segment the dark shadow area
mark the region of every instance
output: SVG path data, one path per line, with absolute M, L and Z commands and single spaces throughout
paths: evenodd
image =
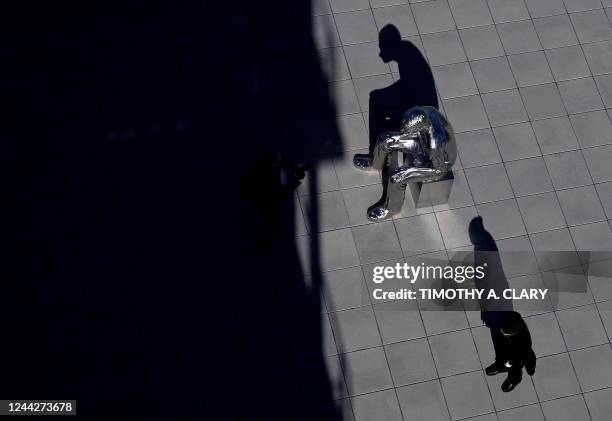
M 245 1 L 163 6 L 146 3 L 105 3 L 90 13 L 90 5 L 64 10 L 49 4 L 11 24 L 9 93 L 14 111 L 6 156 L 14 171 L 8 201 L 15 206 L 9 236 L 12 250 L 2 291 L 2 320 L 10 334 L 1 353 L 5 362 L 0 390 L 3 399 L 77 399 L 77 412 L 85 419 L 339 420 L 322 354 L 319 248 L 315 234 L 310 243 L 310 283 L 305 282 L 295 243 L 293 191 L 305 168 L 339 156 L 342 149 L 335 124 L 335 112 L 313 43 L 310 1 L 274 0 L 262 3 Z M 317 207 L 313 207 L 309 226 L 317 233 Z M 309 193 L 317 194 L 315 174 Z
M 388 87 L 371 91 L 369 98 L 369 152 L 371 155 L 378 136 L 384 131 L 399 131 L 403 113 L 415 106 L 430 106 L 438 108 L 438 102 L 434 79 L 430 68 L 426 60 L 416 46 L 407 40 L 402 40 L 399 30 L 391 23 L 381 29 L 379 36 L 380 57 L 385 63 L 396 62 L 399 70 L 399 80 Z
M 507 372 L 508 376 L 501 386 L 504 392 L 510 392 L 522 380 L 522 369 L 526 366 L 527 373 L 532 376 L 535 372 L 536 358 L 532 348 L 532 340 L 527 326 L 519 313 L 513 310 L 512 300 L 503 298 L 503 291 L 509 288 L 500 257 L 498 248 L 493 237 L 484 226 L 482 216 L 477 216 L 470 222 L 468 232 L 474 248 L 474 266 L 486 266 L 485 275 L 482 279 L 475 278 L 476 288 L 484 289 L 486 295 L 492 290 L 500 299 L 488 299 L 484 297 L 479 302 L 482 321 L 490 330 L 495 356 L 495 361 L 485 369 L 486 375 L 494 375 L 503 372 Z

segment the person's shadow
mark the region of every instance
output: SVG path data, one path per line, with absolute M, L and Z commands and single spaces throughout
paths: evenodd
M 380 30 L 379 37 L 380 58 L 386 63 L 393 61 L 397 63 L 399 70 L 399 79 L 391 85 L 385 88 L 373 90 L 369 97 L 369 153 L 372 153 L 378 137 L 382 131 L 399 131 L 402 118 L 402 114 L 413 106 L 432 106 L 438 109 L 438 102 L 434 79 L 429 65 L 417 47 L 412 43 L 406 40 L 402 40 L 399 30 L 392 24 L 388 24 Z

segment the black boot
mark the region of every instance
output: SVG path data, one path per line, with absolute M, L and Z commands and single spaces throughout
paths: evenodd
M 522 374 L 520 374 L 510 373 L 507 378 L 503 383 L 502 382 L 501 388 L 503 392 L 509 392 L 511 391 L 521 382 L 522 378 Z
M 495 375 L 499 373 L 507 371 L 503 364 L 497 361 L 494 362 L 494 363 L 489 366 L 485 368 L 485 373 L 490 376 Z

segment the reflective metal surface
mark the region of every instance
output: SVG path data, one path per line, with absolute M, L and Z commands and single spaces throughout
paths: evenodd
M 363 170 L 377 170 L 382 172 L 383 188 L 382 198 L 368 209 L 368 219 L 375 221 L 383 220 L 389 216 L 400 211 L 403 205 L 406 187 L 408 183 L 429 183 L 444 179 L 451 170 L 456 158 L 456 147 L 455 138 L 452 128 L 447 120 L 436 108 L 428 106 L 412 108 L 405 112 L 402 119 L 400 132 L 383 132 L 379 136 L 372 155 L 362 154 L 355 155 L 353 162 L 356 167 Z M 403 163 L 399 163 L 399 152 L 403 154 Z

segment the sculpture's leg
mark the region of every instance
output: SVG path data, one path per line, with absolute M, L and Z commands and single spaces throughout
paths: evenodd
M 393 152 L 387 159 L 387 164 L 383 169 L 382 175 L 383 189 L 383 193 L 381 199 L 369 208 L 367 214 L 368 219 L 372 221 L 380 221 L 385 219 L 396 213 L 399 213 L 402 209 L 405 197 L 406 183 L 391 183 L 390 178 L 399 168 L 397 152 Z
M 384 131 L 378 138 L 376 145 L 375 145 L 371 154 L 355 154 L 353 161 L 355 167 L 364 170 L 368 170 L 375 169 L 381 171 L 385 165 L 388 156 L 390 152 L 388 145 L 388 143 L 394 140 L 391 134 Z

